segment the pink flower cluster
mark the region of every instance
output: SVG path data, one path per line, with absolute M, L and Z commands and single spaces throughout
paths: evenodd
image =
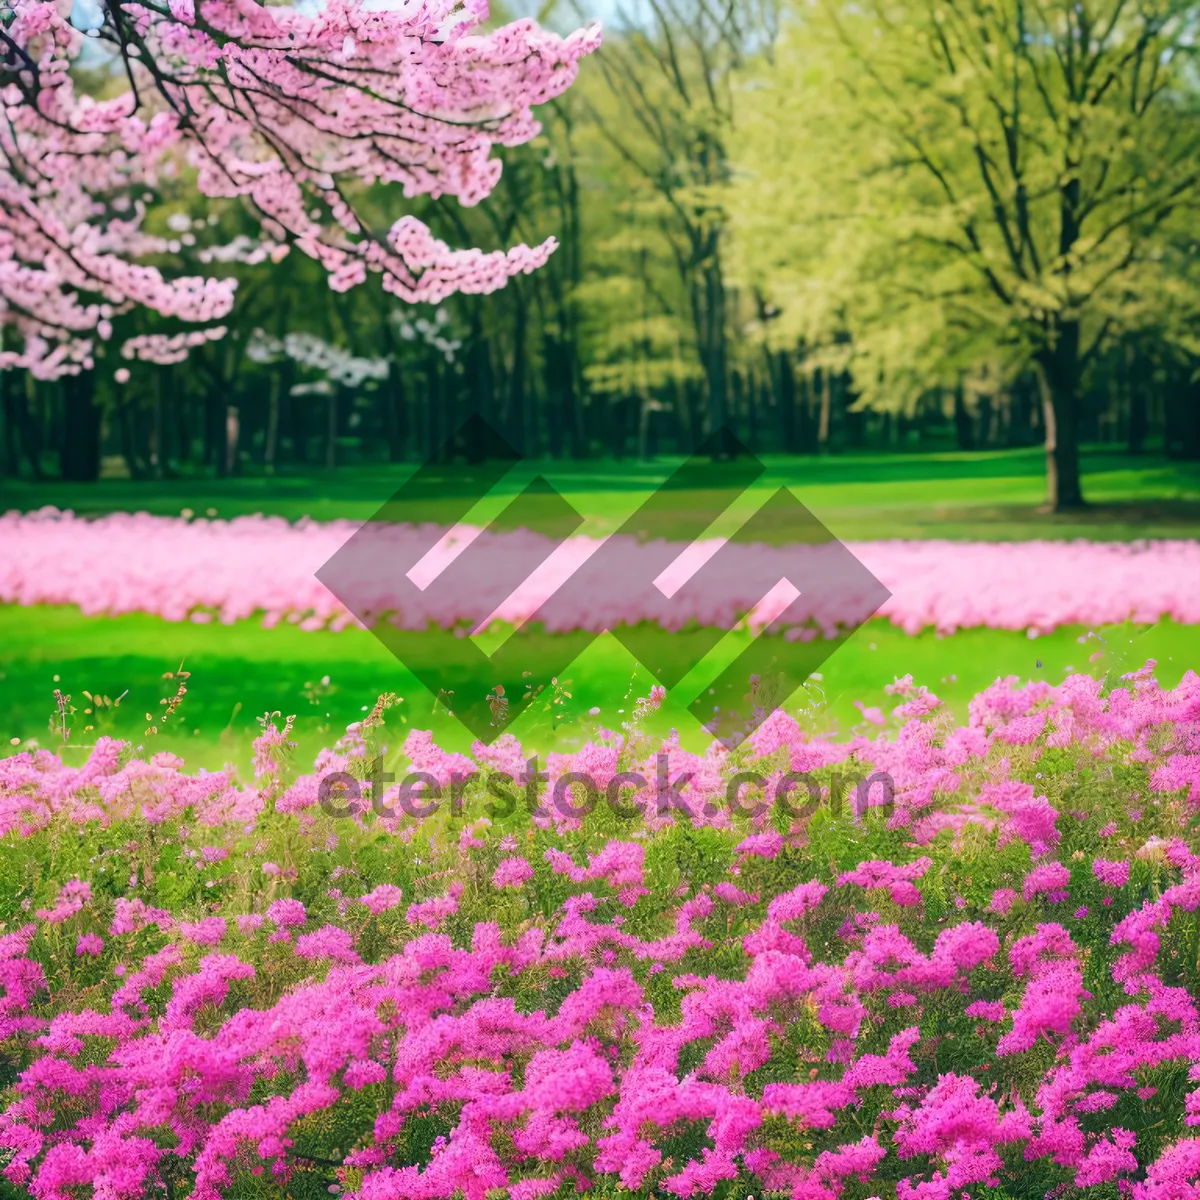
M 663 814 L 647 801 L 643 819 L 615 837 L 601 813 L 561 830 L 552 821 L 416 819 L 368 810 L 335 821 L 316 806 L 309 777 L 245 787 L 230 773 L 188 775 L 174 756 L 129 760 L 107 739 L 77 768 L 42 750 L 0 760 L 0 840 L 32 866 L 7 912 L 25 912 L 0 939 L 0 1047 L 15 1080 L 0 1098 L 0 1168 L 10 1184 L 43 1199 L 133 1200 L 187 1180 L 196 1200 L 229 1197 L 249 1175 L 289 1191 L 318 1185 L 363 1200 L 484 1200 L 497 1188 L 530 1200 L 565 1188 L 706 1197 L 729 1183 L 742 1195 L 838 1200 L 870 1191 L 900 1200 L 964 1200 L 983 1186 L 1018 1194 L 1033 1170 L 1051 1192 L 1109 1184 L 1131 1200 L 1194 1200 L 1200 1173 L 1200 975 L 1195 936 L 1200 890 L 1195 824 L 1200 792 L 1171 762 L 1200 755 L 1200 676 L 1165 691 L 1143 669 L 1109 690 L 1085 675 L 1054 686 L 1004 680 L 977 696 L 962 727 L 929 706 L 895 730 L 839 743 L 812 735 L 781 713 L 737 753 L 665 754 L 692 802 L 714 797 L 749 763 L 764 773 L 887 770 L 898 783 L 893 812 L 795 818 L 699 803 Z M 95 848 L 89 876 L 52 884 L 48 868 L 65 843 Z M 618 741 L 575 756 L 625 769 L 636 751 Z M 352 767 L 366 733 L 359 726 L 319 761 Z M 1036 781 L 1046 820 L 1027 829 L 1016 794 Z M 405 750 L 436 772 L 451 759 L 422 735 Z M 1040 715 L 1038 736 L 1013 743 L 1005 730 Z M 1057 893 L 1089 913 L 1067 929 Z M 136 862 L 143 884 L 122 886 Z M 144 881 L 169 868 L 169 887 Z M 198 844 L 229 853 L 187 855 Z
M 484 293 L 544 264 L 555 242 L 496 251 L 452 250 L 409 214 L 376 231 L 356 208 L 361 185 L 391 184 L 406 197 L 433 194 L 473 206 L 489 194 L 500 175 L 492 147 L 524 144 L 540 132 L 532 109 L 561 95 L 599 39 L 598 26 L 560 38 L 527 19 L 484 33 L 487 1 L 421 0 L 390 7 L 335 0 L 315 10 L 237 0 L 130 1 L 106 8 L 108 37 L 120 51 L 129 88 L 106 100 L 76 94 L 69 71 L 85 40 L 61 0 L 15 0 L 6 6 L 0 74 L 0 103 L 6 114 L 0 133 L 0 328 L 15 328 L 20 348 L 0 350 L 0 370 L 20 365 L 47 379 L 93 366 L 93 342 L 111 338 L 114 318 L 136 305 L 189 322 L 220 321 L 232 307 L 235 281 L 196 275 L 172 277 L 141 260 L 178 253 L 185 240 L 149 235 L 142 227 L 152 188 L 190 166 L 204 197 L 245 201 L 260 218 L 262 238 L 253 255 L 278 261 L 294 246 L 323 265 L 335 290 L 344 291 L 377 272 L 386 290 L 409 303 L 437 302 L 453 292 Z M 223 329 L 135 336 L 124 348 L 125 357 L 177 361 L 193 345 Z M 193 254 L 196 265 L 243 256 L 235 243 Z
M 874 614 L 867 592 L 816 597 L 808 610 L 781 594 L 764 597 L 761 583 L 803 569 L 822 572 L 823 556 L 835 556 L 840 547 L 730 546 L 722 585 L 678 591 L 693 571 L 696 551 L 681 544 L 659 583 L 638 594 L 588 563 L 600 542 L 576 536 L 556 550 L 545 537 L 526 531 L 490 534 L 465 529 L 444 537 L 426 557 L 429 530 L 399 524 L 375 529 L 379 552 L 363 557 L 359 577 L 339 579 L 339 592 L 356 596 L 355 610 L 380 614 L 408 628 L 471 626 L 495 620 L 520 625 L 569 578 L 579 605 L 557 619 L 565 627 L 597 631 L 651 619 L 673 630 L 689 623 L 730 628 L 743 620 L 756 630 L 776 619 L 789 605 L 790 636 L 806 637 Z M 358 622 L 314 576 L 359 528 L 353 521 L 297 522 L 261 516 L 209 521 L 123 513 L 92 520 L 48 509 L 1 517 L 0 603 L 78 605 L 86 614 L 148 612 L 173 620 L 230 622 L 262 614 L 268 626 L 287 619 L 304 629 L 343 628 Z M 1186 541 L 1137 544 L 1069 543 L 955 543 L 931 541 L 854 543 L 848 548 L 892 594 L 878 613 L 911 634 L 930 627 L 945 631 L 977 626 L 1045 632 L 1066 624 L 1103 625 L 1129 621 L 1200 623 L 1200 542 Z M 401 605 L 377 562 L 417 563 L 427 585 L 470 543 L 474 587 L 420 592 Z M 544 564 L 512 591 L 510 564 L 515 558 Z M 929 712 L 929 695 L 913 691 L 901 716 Z M 671 561 L 659 547 L 643 547 L 631 540 L 623 553 Z M 1037 717 L 1008 733 L 1013 739 L 1037 737 Z

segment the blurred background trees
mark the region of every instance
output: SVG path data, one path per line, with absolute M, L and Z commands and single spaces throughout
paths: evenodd
M 1038 418 L 1047 453 L 1049 503 L 1057 510 L 1082 502 L 1077 440 L 1123 427 L 1134 451 L 1145 442 L 1149 392 L 1159 391 L 1168 446 L 1194 455 L 1194 355 L 1197 215 L 1200 204 L 1200 131 L 1195 52 L 1197 6 L 1184 0 L 1050 0 L 957 0 L 940 6 L 873 0 L 853 5 L 817 0 L 794 10 L 772 64 L 758 70 L 743 92 L 740 202 L 747 276 L 781 299 L 780 337 L 824 347 L 842 333 L 859 402 L 875 410 L 905 412 L 931 387 L 954 393 L 964 441 L 974 437 L 961 415 L 968 389 L 1020 439 Z
M 535 15 L 563 30 L 594 14 L 606 19 L 605 45 L 563 97 L 542 110 L 542 136 L 504 153 L 504 174 L 492 197 L 474 209 L 425 198 L 413 210 L 447 241 L 490 249 L 558 237 L 549 265 L 490 297 L 456 296 L 436 309 L 403 307 L 373 280 L 344 294 L 333 293 L 317 265 L 293 254 L 278 265 L 255 261 L 255 223 L 237 207 L 203 200 L 183 173 L 157 193 L 148 226 L 169 237 L 180 260 L 199 254 L 213 225 L 242 251 L 219 268 L 239 276 L 238 302 L 226 333 L 165 368 L 107 352 L 87 374 L 47 383 L 14 371 L 0 375 L 0 473 L 85 480 L 116 472 L 139 478 L 288 471 L 426 457 L 470 410 L 478 410 L 530 454 L 577 459 L 678 453 L 726 423 L 755 451 L 799 454 L 1047 445 L 1049 504 L 1062 509 L 1081 502 L 1080 442 L 1200 460 L 1197 209 L 1200 198 L 1200 92 L 1195 43 L 1200 4 L 1181 0 L 952 0 L 939 6 L 878 0 L 848 5 L 820 0 L 637 0 L 616 12 L 549 6 Z M 165 331 L 153 313 L 136 311 L 120 338 Z

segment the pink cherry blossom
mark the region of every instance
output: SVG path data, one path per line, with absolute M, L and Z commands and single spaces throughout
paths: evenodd
M 220 335 L 234 300 L 234 280 L 164 272 L 145 261 L 179 246 L 144 230 L 145 194 L 186 167 L 206 197 L 241 201 L 258 215 L 262 235 L 250 253 L 235 245 L 207 247 L 197 256 L 201 264 L 238 258 L 279 260 L 292 246 L 319 262 L 338 292 L 379 273 L 386 291 L 409 303 L 436 302 L 454 292 L 487 293 L 544 264 L 555 241 L 488 252 L 448 247 L 409 213 L 377 226 L 359 207 L 358 196 L 375 184 L 389 185 L 395 196 L 451 196 L 464 205 L 478 204 L 497 185 L 501 166 L 492 149 L 527 142 L 540 131 L 532 110 L 562 94 L 599 41 L 598 26 L 560 37 L 525 19 L 483 33 L 487 4 L 423 0 L 383 8 L 357 0 L 332 0 L 315 10 L 237 0 L 136 0 L 105 6 L 107 40 L 117 47 L 128 88 L 104 100 L 77 94 L 69 71 L 85 42 L 61 0 L 13 0 L 4 24 L 0 92 L 7 119 L 0 125 L 0 327 L 15 329 L 19 348 L 0 351 L 0 370 L 23 366 L 42 379 L 77 372 L 94 364 L 95 342 L 111 338 L 114 318 L 136 305 L 204 329 L 132 337 L 121 349 L 125 358 L 177 362 L 191 346 Z

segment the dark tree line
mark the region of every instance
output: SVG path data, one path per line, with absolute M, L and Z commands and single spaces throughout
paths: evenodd
M 0 466 L 6 475 L 86 481 L 99 478 L 102 458 L 115 459 L 136 480 L 206 472 L 217 476 L 274 469 L 296 471 L 358 463 L 415 461 L 436 455 L 448 434 L 471 412 L 479 412 L 525 452 L 557 459 L 651 457 L 691 448 L 708 402 L 703 378 L 653 390 L 647 407 L 645 395 L 591 395 L 575 369 L 579 347 L 569 337 L 521 326 L 518 312 L 508 330 L 489 330 L 481 312 L 487 301 L 464 304 L 464 336 L 451 355 L 421 340 L 406 341 L 393 330 L 386 377 L 355 386 L 334 381 L 308 391 L 294 381 L 311 372 L 291 360 L 259 365 L 240 352 L 237 336 L 196 353 L 188 362 L 145 372 L 143 388 L 117 388 L 95 371 L 49 383 L 13 372 L 2 379 Z M 974 394 L 966 388 L 931 390 L 910 413 L 858 411 L 849 375 L 819 367 L 809 370 L 795 353 L 774 353 L 728 370 L 726 421 L 755 452 L 804 455 L 877 450 L 997 449 L 1039 445 L 1044 437 L 1036 378 L 1024 377 L 1000 394 Z M 1191 364 L 1137 350 L 1118 350 L 1098 361 L 1083 399 L 1079 433 L 1083 442 L 1200 461 L 1200 385 Z M 459 446 L 465 456 L 484 454 L 487 447 Z M 523 334 L 525 348 L 519 353 L 512 339 Z

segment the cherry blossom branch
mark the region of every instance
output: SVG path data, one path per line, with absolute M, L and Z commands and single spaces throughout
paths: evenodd
M 77 97 L 67 69 L 83 44 L 62 0 L 15 0 L 2 27 L 7 68 L 0 78 L 5 123 L 0 129 L 0 326 L 13 327 L 26 349 L 0 354 L 0 367 L 24 366 L 51 373 L 91 367 L 93 342 L 110 337 L 112 317 L 134 305 L 210 327 L 229 313 L 234 281 L 189 277 L 173 280 L 137 261 L 165 244 L 141 231 L 141 206 L 127 220 L 118 208 L 132 192 L 156 188 L 157 173 L 169 157 L 184 155 L 196 169 L 203 195 L 248 204 L 263 228 L 272 259 L 292 246 L 323 265 L 335 290 L 345 290 L 377 272 L 387 291 L 409 302 L 436 302 L 455 291 L 483 293 L 543 264 L 555 242 L 489 253 L 452 249 L 409 215 L 384 230 L 372 229 L 356 205 L 357 188 L 400 184 L 406 197 L 426 194 L 475 205 L 492 191 L 501 173 L 493 148 L 527 142 L 540 128 L 531 110 L 563 93 L 600 37 L 596 28 L 559 38 L 524 20 L 485 34 L 477 30 L 487 11 L 479 1 L 427 0 L 400 11 L 364 11 L 361 0 L 331 0 L 317 16 L 245 0 L 105 0 L 100 37 L 122 61 L 129 89 L 111 101 Z

